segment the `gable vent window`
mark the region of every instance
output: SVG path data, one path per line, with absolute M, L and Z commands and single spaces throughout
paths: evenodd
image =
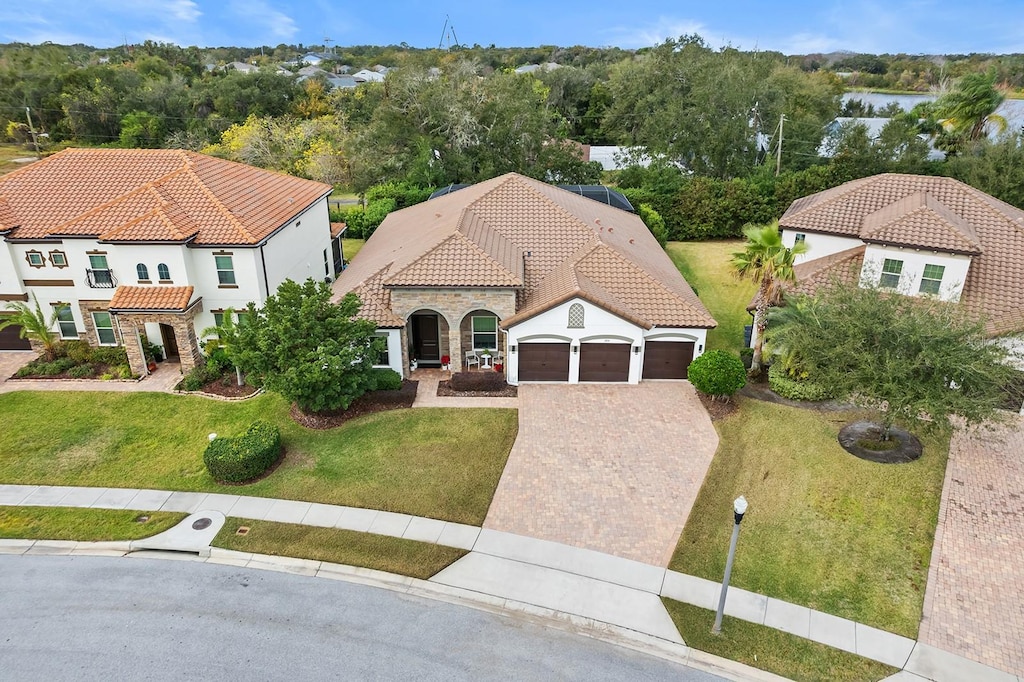
M 878 285 L 885 288 L 898 288 L 903 265 L 903 260 L 885 259 L 883 264 L 881 277 Z
M 568 318 L 568 328 L 584 328 L 584 307 L 579 303 L 574 303 L 569 307 Z
M 167 282 L 171 279 L 170 275 L 169 268 L 165 263 L 159 263 L 158 266 L 158 276 L 161 283 Z
M 141 282 L 145 281 L 149 281 L 148 267 L 144 263 L 140 263 L 136 265 L 137 269 L 138 280 Z
M 920 293 L 938 295 L 939 293 L 944 273 L 944 266 L 930 264 L 926 264 L 924 270 L 920 287 Z

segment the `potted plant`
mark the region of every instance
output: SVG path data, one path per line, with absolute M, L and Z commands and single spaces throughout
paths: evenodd
M 494 370 L 499 373 L 503 371 L 503 363 L 495 363 L 494 366 Z
M 450 355 L 442 355 L 441 360 L 442 370 L 448 370 L 450 366 Z

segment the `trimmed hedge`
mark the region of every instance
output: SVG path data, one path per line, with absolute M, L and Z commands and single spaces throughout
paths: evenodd
M 780 396 L 792 400 L 818 402 L 834 397 L 827 387 L 802 379 L 791 377 L 780 364 L 774 364 L 769 367 L 768 374 L 768 380 L 769 388 Z
M 688 379 L 699 392 L 714 396 L 731 396 L 743 387 L 746 382 L 746 371 L 741 360 L 736 356 L 721 350 L 712 350 L 705 353 L 692 361 L 688 369 Z
M 449 387 L 455 391 L 479 391 L 483 392 L 502 391 L 506 386 L 505 378 L 502 372 L 475 371 L 475 372 L 464 371 L 453 373 L 449 382 Z
M 244 434 L 234 437 L 218 437 L 211 441 L 204 454 L 204 464 L 214 479 L 221 482 L 240 483 L 250 481 L 262 475 L 276 462 L 281 452 L 281 442 L 279 429 L 275 425 L 260 420 L 252 423 Z
M 391 369 L 383 368 L 373 368 L 370 373 L 370 390 L 378 391 L 385 390 L 400 390 L 402 387 L 402 376 L 398 373 Z

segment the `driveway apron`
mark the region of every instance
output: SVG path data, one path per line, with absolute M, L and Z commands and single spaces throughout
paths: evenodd
M 958 431 L 952 438 L 919 636 L 921 642 L 1020 676 L 1024 676 L 1024 500 L 1024 417 L 1016 416 L 998 428 Z
M 615 384 L 524 384 L 519 387 L 519 432 L 483 527 L 549 540 L 661 566 L 668 563 L 718 444 L 718 435 L 691 385 L 686 382 L 647 382 L 637 385 Z

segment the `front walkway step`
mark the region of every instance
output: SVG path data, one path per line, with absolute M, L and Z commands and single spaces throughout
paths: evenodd
M 432 582 L 546 608 L 618 626 L 680 644 L 682 639 L 658 596 L 652 593 L 568 572 L 475 552 L 471 552 L 431 578 Z
M 132 541 L 130 547 L 132 551 L 145 550 L 158 550 L 194 553 L 204 557 L 210 556 L 212 542 L 225 523 L 225 515 L 217 511 L 200 511 L 190 515 L 177 525 L 152 537 Z

